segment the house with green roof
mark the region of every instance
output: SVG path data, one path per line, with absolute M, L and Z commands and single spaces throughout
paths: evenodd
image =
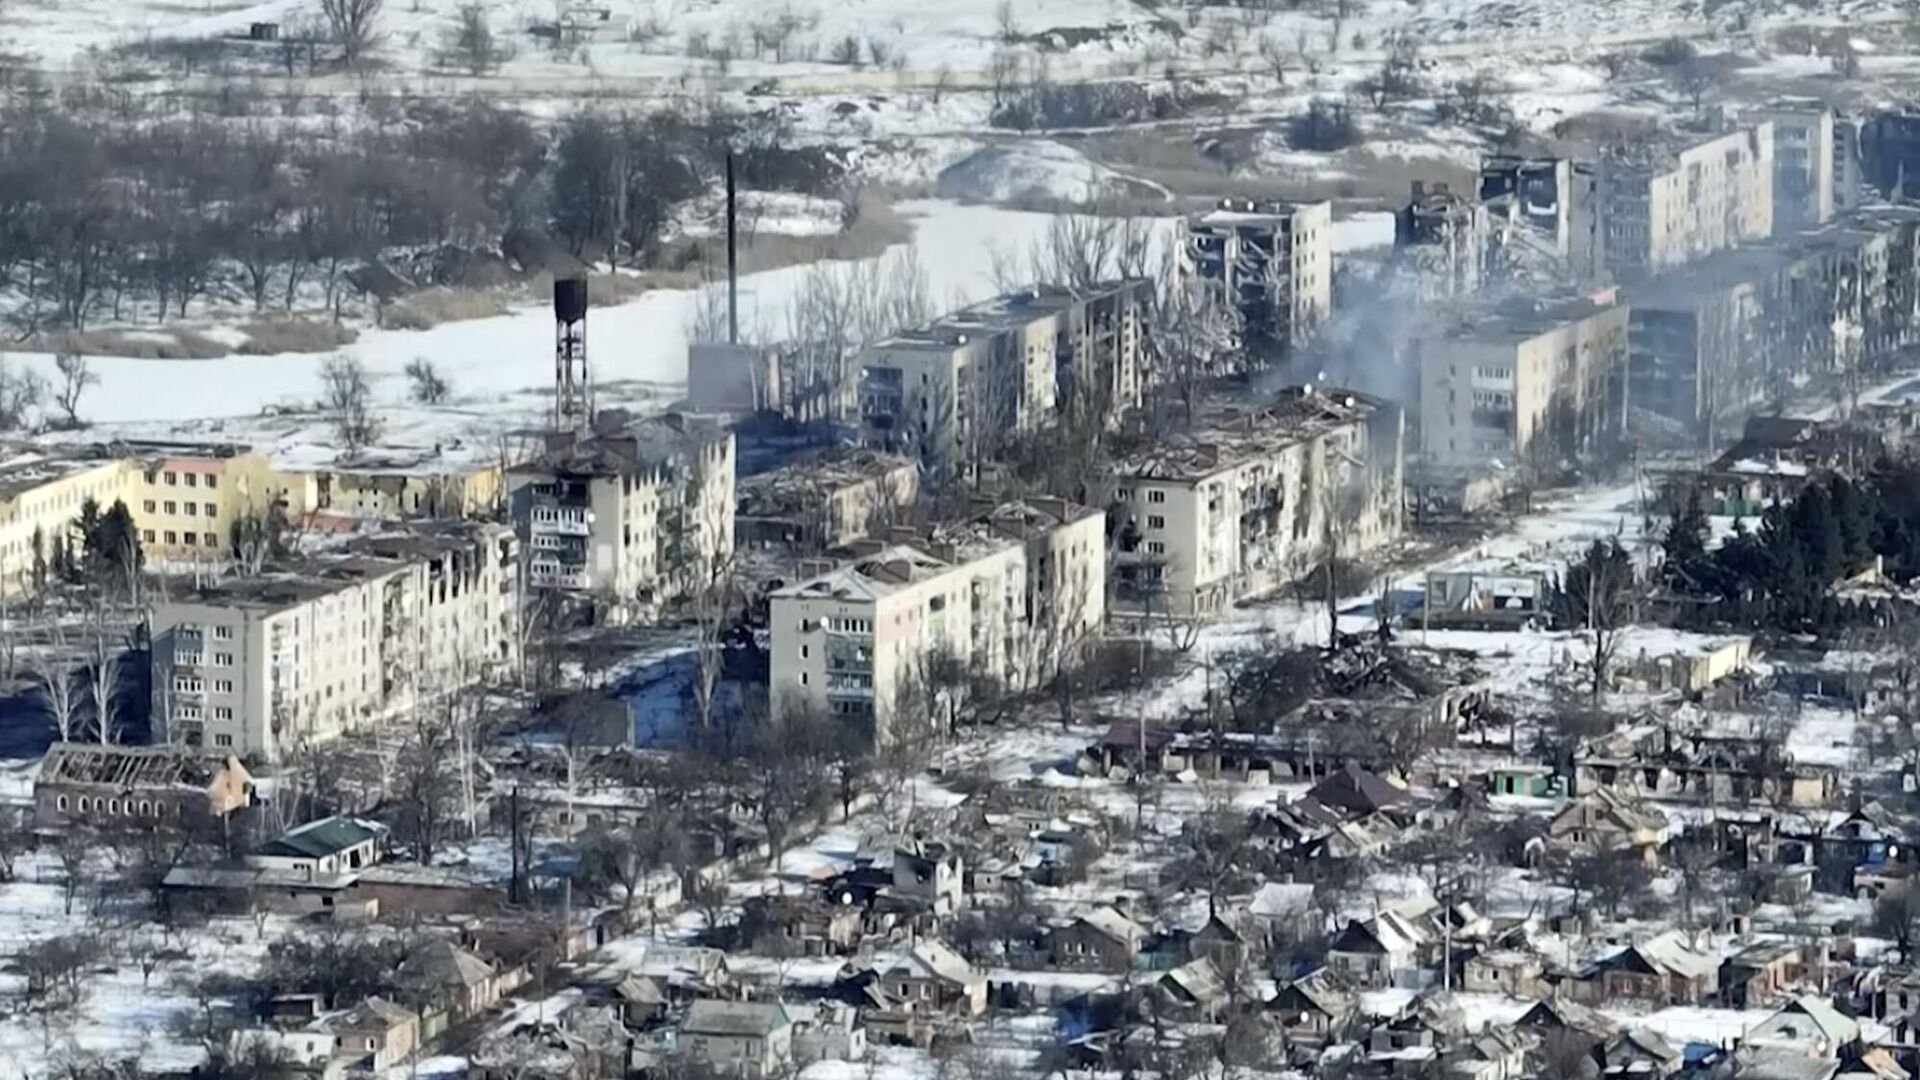
M 301 825 L 262 845 L 246 857 L 247 865 L 258 869 L 279 870 L 316 878 L 353 873 L 378 863 L 388 830 L 380 823 L 357 818 L 333 816 Z

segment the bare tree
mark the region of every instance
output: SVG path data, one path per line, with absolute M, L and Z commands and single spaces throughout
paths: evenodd
M 332 416 L 335 431 L 347 455 L 351 457 L 380 437 L 382 425 L 372 406 L 371 389 L 363 364 L 356 359 L 342 355 L 336 355 L 327 359 L 321 369 L 323 406 Z
M 57 622 L 51 626 L 49 645 L 28 652 L 29 667 L 34 676 L 37 692 L 57 739 L 63 742 L 71 741 L 78 733 L 78 702 L 72 669 L 65 654 L 66 645 L 63 633 Z
M 7 362 L 4 356 L 0 354 L 0 432 L 11 432 L 24 430 L 33 426 L 35 413 L 45 398 L 47 387 L 45 379 L 37 372 L 16 368 Z
M 448 33 L 445 50 L 447 62 L 464 68 L 477 78 L 496 69 L 502 61 L 509 58 L 509 50 L 502 47 L 493 33 L 486 8 L 478 3 L 468 3 L 459 9 L 454 28 Z
M 81 399 L 87 387 L 99 383 L 99 376 L 91 370 L 87 358 L 75 351 L 67 350 L 56 354 L 55 363 L 60 379 L 56 394 L 56 402 L 64 413 L 66 426 L 73 428 L 81 426 L 78 411 Z
M 356 67 L 366 53 L 377 43 L 379 36 L 377 24 L 382 12 L 384 0 L 321 0 L 321 8 L 335 42 L 341 48 L 343 62 L 349 67 Z
M 89 661 L 87 687 L 93 708 L 96 739 L 103 744 L 119 741 L 115 732 L 114 707 L 118 697 L 118 685 L 123 669 L 123 656 L 118 635 L 110 633 L 105 620 L 104 607 L 97 607 L 89 628 Z
M 1638 615 L 1638 575 L 1632 558 L 1616 539 L 1594 542 L 1580 562 L 1569 568 L 1564 589 L 1562 616 L 1572 628 L 1585 631 L 1591 640 L 1592 648 L 1589 664 L 1591 698 L 1596 704 L 1604 693 L 1611 667 L 1621 644 Z
M 429 405 L 438 405 L 445 401 L 452 391 L 450 385 L 430 360 L 424 357 L 416 357 L 406 366 L 405 373 L 409 380 L 411 397 L 416 402 Z

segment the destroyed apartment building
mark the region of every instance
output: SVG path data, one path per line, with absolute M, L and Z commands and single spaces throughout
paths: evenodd
M 677 414 L 638 419 L 610 410 L 597 417 L 589 434 L 554 434 L 542 454 L 509 470 L 507 481 L 512 517 L 528 549 L 528 587 L 576 593 L 604 604 L 610 617 L 623 617 L 636 610 L 651 610 L 691 594 L 734 550 L 735 446 L 733 433 L 706 421 Z
M 919 470 L 913 459 L 876 450 L 827 450 L 736 481 L 737 505 L 735 521 L 736 541 L 741 549 L 759 549 L 813 556 L 912 521 L 919 492 Z
M 1676 434 L 1713 442 L 1736 437 L 1745 418 L 1764 402 L 1780 398 L 1805 375 L 1827 373 L 1848 377 L 1877 368 L 1912 341 L 1920 305 L 1920 213 L 1908 208 L 1876 208 L 1847 215 L 1822 228 L 1761 246 L 1719 253 L 1671 272 L 1627 281 L 1624 291 L 1630 306 L 1628 403 L 1632 409 L 1673 425 Z
M 1061 500 L 1033 498 L 997 506 L 964 521 L 937 526 L 907 542 L 876 541 L 860 545 L 849 565 L 772 592 L 769 602 L 772 713 L 776 718 L 807 715 L 843 717 L 871 728 L 871 737 L 881 744 L 914 734 L 894 730 L 897 717 L 925 717 L 941 708 L 957 672 L 1018 689 L 1032 687 L 1063 665 L 1075 664 L 1099 634 L 1105 618 L 1106 514 Z
M 1011 440 L 1066 419 L 1112 428 L 1139 405 L 1144 388 L 1144 308 L 1152 283 L 1146 278 L 1130 278 L 1077 289 L 1045 285 L 986 300 L 870 345 L 859 356 L 859 435 L 865 446 L 916 455 L 929 476 L 967 476 Z
M 1398 406 L 1350 391 L 1309 386 L 1285 389 L 1270 402 L 1256 405 L 1211 404 L 1187 431 L 1170 435 L 1117 457 L 1106 498 L 1115 538 L 1116 606 L 1133 611 L 1183 615 L 1214 613 L 1295 580 L 1332 556 L 1361 556 L 1400 536 L 1404 418 Z
M 1544 285 L 1560 282 L 1582 283 L 1599 280 L 1605 265 L 1605 240 L 1593 167 L 1564 158 L 1530 158 L 1500 155 L 1482 159 L 1478 197 L 1487 214 L 1486 274 L 1498 280 Z
M 516 668 L 519 645 L 519 547 L 510 528 L 484 523 L 440 523 L 432 527 L 354 540 L 344 550 L 206 582 L 162 596 L 152 615 L 152 713 L 157 739 L 264 762 L 277 762 L 295 745 L 322 743 L 372 723 L 384 709 L 413 693 L 454 689 Z
M 1417 300 L 1426 303 L 1464 298 L 1480 291 L 1486 280 L 1486 263 L 1490 242 L 1487 206 L 1469 196 L 1451 191 L 1444 183 L 1413 182 L 1409 203 L 1395 214 L 1394 272 L 1407 282 Z
M 254 778 L 234 756 L 210 757 L 184 745 L 135 746 L 71 742 L 52 745 L 42 761 L 33 783 L 34 821 L 41 829 L 76 824 L 94 824 L 117 818 L 195 821 L 220 819 L 254 805 Z
M 1221 311 L 1230 312 L 1239 326 L 1241 345 L 1248 353 L 1282 358 L 1292 355 L 1312 340 L 1332 313 L 1332 218 L 1330 202 L 1296 203 L 1229 199 L 1214 210 L 1184 218 L 1177 267 L 1181 286 L 1209 299 Z

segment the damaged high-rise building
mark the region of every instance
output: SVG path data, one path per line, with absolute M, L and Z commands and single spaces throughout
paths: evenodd
M 1488 274 L 1497 278 L 1536 281 L 1588 281 L 1599 276 L 1605 264 L 1604 233 L 1600 225 L 1593 169 L 1564 158 L 1532 158 L 1496 155 L 1482 161 L 1478 196 L 1488 215 Z
M 1275 201 L 1225 200 L 1217 209 L 1186 219 L 1179 247 L 1182 284 L 1207 294 L 1239 324 L 1239 342 L 1250 355 L 1272 359 L 1288 357 L 1314 339 L 1332 312 L 1331 203 L 1325 202 L 1294 204 Z
M 1395 215 L 1395 272 L 1422 302 L 1444 301 L 1477 293 L 1484 283 L 1489 235 L 1489 214 L 1481 202 L 1449 190 L 1446 184 L 1413 181 L 1410 202 Z
M 1823 229 L 1798 234 L 1768 246 L 1721 253 L 1671 273 L 1641 277 L 1628 285 L 1631 316 L 1628 401 L 1675 426 L 1675 433 L 1712 446 L 1736 433 L 1747 416 L 1763 403 L 1788 396 L 1807 374 L 1822 373 L 1849 379 L 1881 367 L 1913 341 L 1920 302 L 1920 209 L 1881 208 L 1852 214 Z
M 1350 391 L 1311 385 L 1287 388 L 1265 403 L 1204 403 L 1188 429 L 1146 443 L 1116 459 L 1105 492 L 1111 520 L 1116 606 L 1137 611 L 1186 615 L 1221 612 L 1240 600 L 1269 592 L 1309 572 L 1329 555 L 1352 559 L 1398 538 L 1402 527 L 1404 413 L 1395 405 Z
M 967 475 L 1011 439 L 1064 420 L 1113 427 L 1140 403 L 1144 387 L 1144 309 L 1152 283 L 1143 278 L 1127 278 L 1076 289 L 1041 285 L 984 301 L 870 345 L 860 354 L 860 439 L 870 447 L 915 454 L 930 476 Z
M 1764 241 L 1773 235 L 1774 128 L 1766 120 L 1720 134 L 1659 137 L 1608 147 L 1596 164 L 1607 264 L 1619 276 L 1667 270 L 1740 245 Z
M 1773 230 L 1777 237 L 1826 224 L 1835 214 L 1835 118 L 1832 110 L 1814 101 L 1783 101 L 1763 110 L 1763 118 L 1772 123 L 1774 135 Z

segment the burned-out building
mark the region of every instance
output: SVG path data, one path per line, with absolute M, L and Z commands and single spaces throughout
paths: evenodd
M 963 476 L 1013 438 L 1062 420 L 1112 427 L 1140 403 L 1143 387 L 1143 312 L 1151 282 L 1144 278 L 1129 278 L 1078 288 L 1042 285 L 989 299 L 873 344 L 860 354 L 859 422 L 862 440 L 867 446 L 916 455 L 930 476 Z
M 1783 394 L 1804 373 L 1830 373 L 1845 376 L 1874 368 L 1914 339 L 1916 311 L 1920 311 L 1920 211 L 1878 207 L 1848 215 L 1822 229 L 1801 233 L 1766 246 L 1723 252 L 1673 272 L 1635 278 L 1624 288 L 1631 308 L 1628 400 L 1633 407 L 1670 419 L 1707 441 L 1732 437 L 1758 403 Z
M 910 458 L 875 450 L 861 449 L 823 452 L 737 481 L 736 542 L 743 548 L 767 548 L 806 554 L 844 545 L 908 521 L 918 496 L 919 469 Z
M 1596 183 L 1592 167 L 1564 158 L 1530 158 L 1504 155 L 1485 158 L 1481 164 L 1479 198 L 1489 218 L 1488 274 L 1502 278 L 1565 279 L 1584 281 L 1598 277 L 1605 264 L 1605 232 L 1601 229 Z
M 1295 203 L 1228 199 L 1215 210 L 1185 219 L 1180 244 L 1179 268 L 1185 287 L 1210 292 L 1221 307 L 1237 316 L 1243 345 L 1254 354 L 1287 356 L 1313 339 L 1332 312 L 1331 203 Z
M 1447 300 L 1479 292 L 1485 277 L 1489 227 L 1487 207 L 1474 199 L 1452 191 L 1443 183 L 1428 184 L 1414 181 L 1409 203 L 1395 214 L 1395 271 L 1421 301 Z
M 33 782 L 34 822 L 43 829 L 78 823 L 97 824 L 117 819 L 176 820 L 192 821 L 221 818 L 250 806 L 254 799 L 254 779 L 234 756 L 207 757 L 186 746 L 170 745 L 148 747 L 68 742 L 51 746 Z
M 1761 111 L 1761 117 L 1774 125 L 1774 232 L 1777 237 L 1825 224 L 1835 214 L 1835 128 L 1833 111 L 1819 101 L 1779 101 Z
M 541 454 L 508 472 L 509 502 L 515 524 L 528 549 L 528 586 L 599 597 L 614 614 L 652 606 L 684 595 L 734 550 L 735 441 L 731 431 L 679 413 L 641 419 L 608 410 L 597 417 L 591 435 L 557 434 Z
M 1106 495 L 1115 541 L 1116 603 L 1137 610 L 1190 614 L 1216 611 L 1296 579 L 1332 553 L 1345 557 L 1358 556 L 1398 537 L 1402 524 L 1401 488 L 1404 422 L 1397 406 L 1355 392 L 1308 386 L 1289 388 L 1267 404 L 1216 404 L 1186 432 L 1158 439 L 1118 458 Z

